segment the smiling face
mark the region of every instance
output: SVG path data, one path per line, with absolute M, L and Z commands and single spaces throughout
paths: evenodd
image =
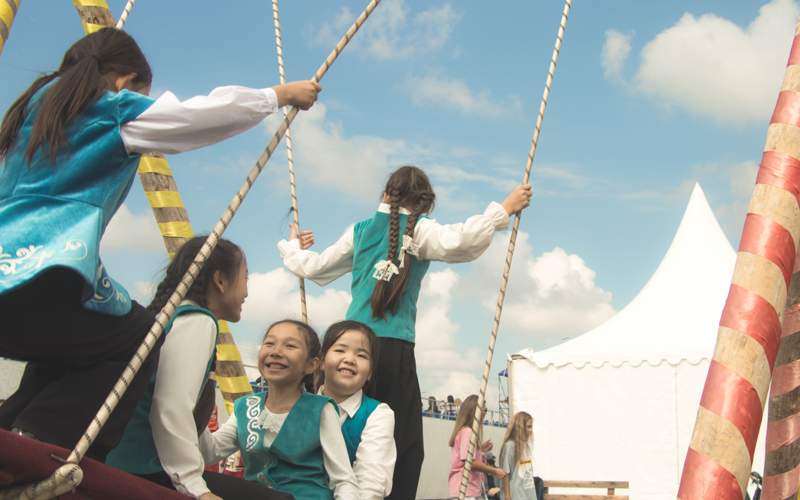
M 356 330 L 347 330 L 336 339 L 325 355 L 322 367 L 325 377 L 325 393 L 338 401 L 344 400 L 362 388 L 371 375 L 372 356 L 368 339 L 363 332 Z
M 262 376 L 270 385 L 283 386 L 300 386 L 304 376 L 313 373 L 317 366 L 318 361 L 316 357 L 309 358 L 308 346 L 304 335 L 295 324 L 286 322 L 274 325 L 267 333 L 258 354 L 259 369 Z
M 220 271 L 215 271 L 213 275 L 213 282 L 208 291 L 207 298 L 207 305 L 218 318 L 231 322 L 238 322 L 241 318 L 241 313 L 243 304 L 248 294 L 248 271 L 245 256 L 241 255 L 240 262 L 235 276 L 229 277 Z

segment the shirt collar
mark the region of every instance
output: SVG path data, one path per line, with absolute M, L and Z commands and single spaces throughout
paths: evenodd
M 390 213 L 390 205 L 386 203 L 380 203 L 377 211 L 382 213 L 386 213 L 386 214 Z M 399 213 L 405 215 L 410 215 L 410 211 L 402 207 L 399 208 Z
M 351 419 L 361 406 L 363 395 L 363 390 L 360 390 L 355 393 L 337 405 L 350 417 Z M 323 395 L 324 385 L 317 391 L 319 395 Z

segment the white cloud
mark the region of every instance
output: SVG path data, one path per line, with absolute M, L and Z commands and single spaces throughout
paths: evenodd
M 132 291 L 133 298 L 142 304 L 149 304 L 153 298 L 157 287 L 157 283 L 146 281 L 138 281 L 134 283 Z
M 595 273 L 579 255 L 569 254 L 559 247 L 535 256 L 527 233 L 521 231 L 518 235 L 509 283 L 502 316 L 503 330 L 528 337 L 538 349 L 547 347 L 590 330 L 610 317 L 615 312 L 611 304 L 613 294 L 595 285 Z M 479 282 L 499 282 L 508 242 L 508 238 L 496 238 L 487 253 L 478 263 Z M 498 292 L 493 290 L 482 292 L 483 305 L 490 310 L 494 310 Z
M 106 252 L 121 249 L 145 251 L 163 251 L 163 242 L 154 218 L 149 210 L 140 214 L 133 213 L 124 203 L 109 223 L 101 241 L 101 252 Z
M 705 14 L 698 17 L 685 13 L 676 24 L 660 33 L 642 49 L 640 66 L 636 76 L 636 86 L 642 91 L 660 100 L 667 105 L 675 105 L 697 114 L 725 124 L 763 123 L 772 111 L 780 85 L 800 8 L 793 0 L 774 0 L 760 8 L 758 16 L 745 28 L 714 14 Z
M 393 60 L 402 59 L 434 51 L 445 45 L 462 16 L 448 2 L 410 15 L 403 0 L 384 0 L 363 26 L 352 42 L 352 50 L 361 53 L 378 60 Z M 330 48 L 335 44 L 357 16 L 345 5 L 329 23 L 313 28 L 313 43 Z
M 433 105 L 455 110 L 467 114 L 474 114 L 492 117 L 504 115 L 510 111 L 519 110 L 519 102 L 512 100 L 508 103 L 501 103 L 493 100 L 487 91 L 475 91 L 469 88 L 467 84 L 461 80 L 435 76 L 410 77 L 407 88 L 413 103 L 420 105 Z
M 605 34 L 605 40 L 602 51 L 602 56 L 601 61 L 605 77 L 610 80 L 622 80 L 624 67 L 631 50 L 631 43 L 632 35 L 619 32 L 615 30 L 608 30 Z

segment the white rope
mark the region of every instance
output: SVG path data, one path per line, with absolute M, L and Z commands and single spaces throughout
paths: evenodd
M 296 188 L 296 181 L 294 169 L 293 152 L 293 146 L 291 134 L 291 130 L 287 128 L 285 139 L 287 154 L 288 169 L 290 190 L 291 206 L 293 214 L 293 224 L 299 229 L 299 213 Z M 283 58 L 281 29 L 279 15 L 278 0 L 272 0 L 272 6 L 276 49 L 280 84 L 286 84 L 286 78 Z M 299 286 L 301 309 L 301 314 L 303 322 L 308 323 L 307 301 L 306 296 L 305 283 L 303 278 L 299 276 Z M 288 113 L 284 108 L 284 119 Z
M 475 416 L 472 425 L 472 430 L 468 452 L 459 488 L 458 500 L 464 500 L 477 444 L 477 435 L 481 420 L 481 410 L 485 404 L 485 395 L 488 383 L 504 300 L 508 283 L 515 245 L 521 219 L 521 211 L 515 218 L 506 255 L 496 307 L 482 379 Z M 555 44 L 552 54 L 543 94 L 541 101 L 525 169 L 523 184 L 529 183 L 530 176 L 547 104 L 571 6 L 573 0 L 565 0 L 564 6 Z
M 82 459 L 124 394 L 132 380 L 164 330 L 166 324 L 194 282 L 199 272 L 211 254 L 256 180 L 263 170 L 292 122 L 299 112 L 298 107 L 292 107 L 266 148 L 251 169 L 243 184 L 230 202 L 221 218 L 216 224 L 173 293 L 157 316 L 153 325 L 135 354 L 79 441 L 66 460 L 67 464 L 78 464 Z M 381 0 L 371 0 L 364 10 L 353 23 L 312 77 L 312 81 L 319 82 L 358 30 L 378 5 Z M 42 491 L 43 485 L 54 482 L 55 476 L 27 488 L 26 492 Z
M 134 5 L 136 0 L 128 0 L 124 9 L 120 16 L 116 25 L 116 29 L 122 30 L 132 9 Z

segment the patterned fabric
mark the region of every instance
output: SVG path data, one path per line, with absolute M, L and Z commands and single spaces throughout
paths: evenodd
M 25 151 L 44 93 L 52 86 L 52 82 L 40 90 L 30 101 L 27 114 L 15 146 L 8 154 L 0 171 L 0 295 L 24 285 L 46 270 L 57 267 L 66 267 L 81 275 L 86 283 L 83 299 L 86 309 L 117 316 L 125 315 L 131 309 L 131 300 L 126 290 L 108 275 L 99 257 L 100 241 L 107 225 L 126 197 L 132 183 L 140 156 L 128 154 L 119 133 L 120 126 L 136 118 L 154 102 L 148 97 L 126 90 L 116 93 L 106 92 L 67 128 L 67 144 L 53 161 L 41 147 L 29 163 L 25 157 Z

